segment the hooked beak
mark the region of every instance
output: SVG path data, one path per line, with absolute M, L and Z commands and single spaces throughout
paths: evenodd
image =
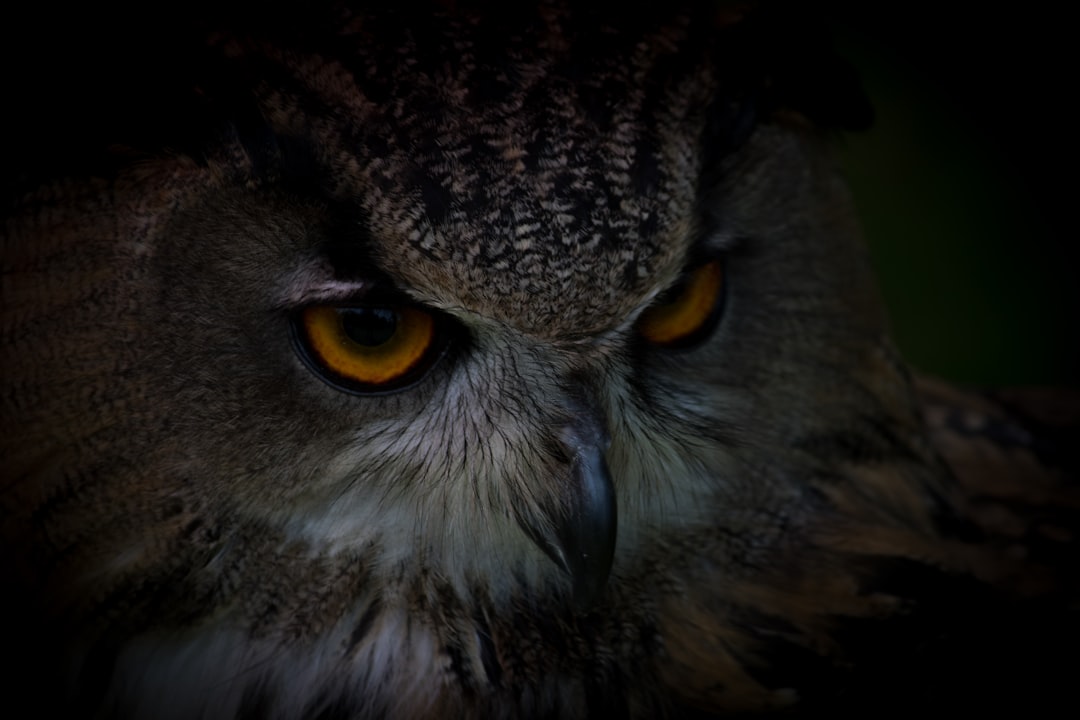
M 573 602 L 578 610 L 585 610 L 595 604 L 606 584 L 612 565 L 616 540 L 617 510 L 613 484 L 604 456 L 609 441 L 598 422 L 579 417 L 564 428 L 559 441 L 570 456 L 570 470 L 552 506 L 543 510 L 547 523 L 523 522 L 524 529 L 543 551 L 572 578 Z

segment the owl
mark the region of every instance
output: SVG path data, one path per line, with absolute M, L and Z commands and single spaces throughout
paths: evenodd
M 138 718 L 666 718 L 830 712 L 865 716 L 936 709 L 1039 709 L 1070 696 L 1078 664 L 1052 655 L 1078 638 L 1076 538 L 1080 493 L 1067 453 L 1080 402 L 1019 392 L 973 393 L 913 375 L 894 348 L 834 149 L 836 132 L 865 124 L 869 113 L 850 70 L 834 57 L 808 14 L 764 2 L 586 8 L 557 1 L 534 5 L 446 3 L 202 14 L 131 33 L 119 18 L 99 17 L 42 47 L 66 61 L 62 71 L 29 75 L 57 129 L 22 120 L 33 141 L 13 150 L 3 233 L 0 517 L 6 699 L 50 716 Z

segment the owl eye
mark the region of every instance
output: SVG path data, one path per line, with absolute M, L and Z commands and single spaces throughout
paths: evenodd
M 348 392 L 371 394 L 400 389 L 418 380 L 440 355 L 443 345 L 440 341 L 438 321 L 431 313 L 413 306 L 388 304 L 350 306 L 316 305 L 303 308 L 293 318 L 293 334 L 301 357 L 314 372 L 331 385 Z
M 695 268 L 685 280 L 663 299 L 643 312 L 637 323 L 638 332 L 649 342 L 658 346 L 670 348 L 685 348 L 700 342 L 714 329 L 721 313 L 724 291 L 723 267 L 719 260 L 713 260 Z

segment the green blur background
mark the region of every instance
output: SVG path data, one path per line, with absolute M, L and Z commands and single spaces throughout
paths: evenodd
M 856 66 L 877 115 L 872 129 L 841 138 L 843 160 L 890 313 L 895 341 L 915 368 L 969 385 L 1078 384 L 1080 348 L 1077 337 L 1080 278 L 1075 261 L 1077 232 L 1071 209 L 1078 190 L 1077 113 L 1068 107 L 1080 86 L 1075 76 L 1079 66 L 1062 9 L 1023 16 L 1016 7 L 997 15 L 915 4 L 899 8 L 873 3 L 851 3 L 834 14 L 833 35 L 838 52 Z

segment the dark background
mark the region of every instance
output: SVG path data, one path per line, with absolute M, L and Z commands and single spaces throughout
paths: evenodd
M 1077 230 L 1072 211 L 1080 185 L 1076 180 L 1080 114 L 1069 106 L 1078 99 L 1076 31 L 1062 10 L 1034 12 L 1021 5 L 996 14 L 921 4 L 833 4 L 832 29 L 837 50 L 857 67 L 877 115 L 872 129 L 842 138 L 842 156 L 892 318 L 894 338 L 915 367 L 961 382 L 978 385 L 1027 384 L 1078 384 L 1080 277 L 1076 264 Z

